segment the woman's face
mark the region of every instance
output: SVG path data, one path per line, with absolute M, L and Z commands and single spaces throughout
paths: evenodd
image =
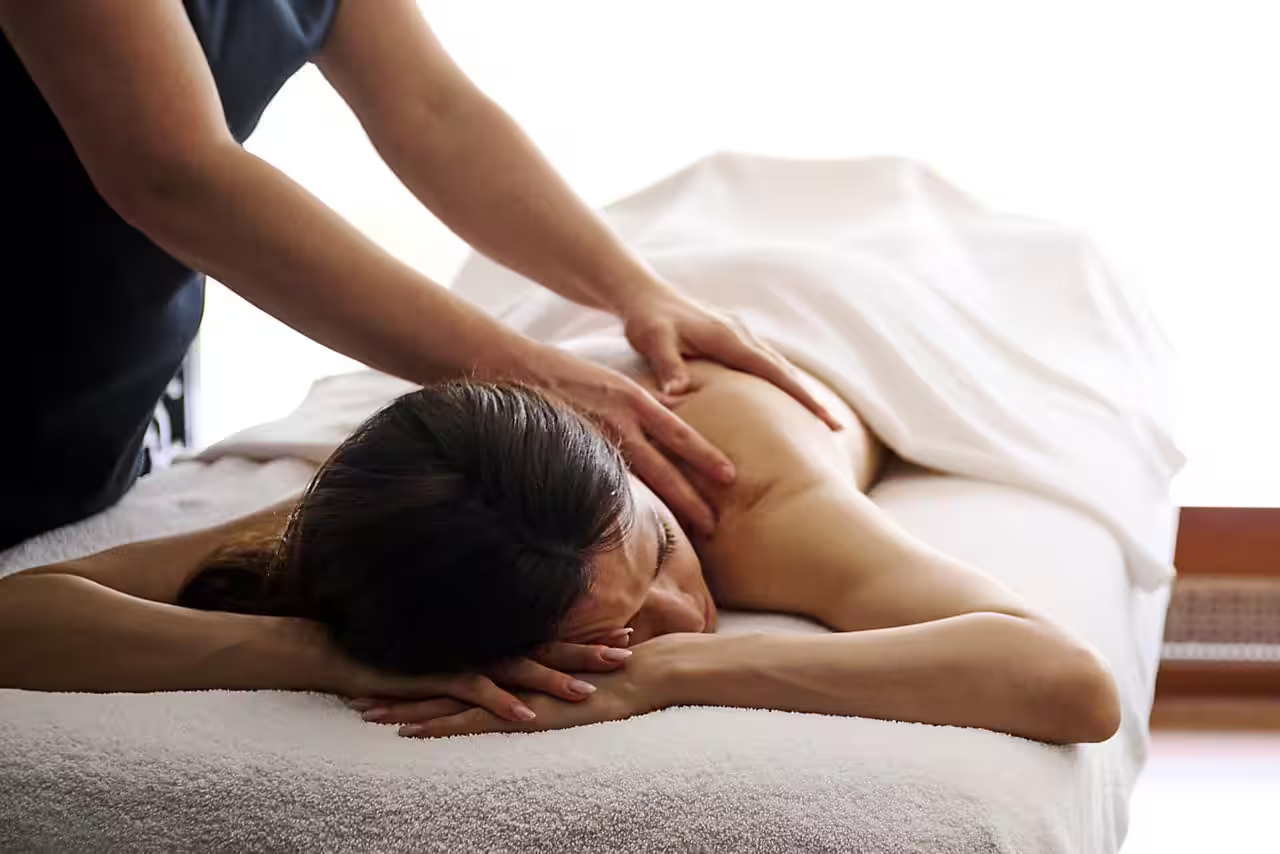
M 594 578 L 590 590 L 569 612 L 561 630 L 561 640 L 586 643 L 598 641 L 620 627 L 633 627 L 632 645 L 665 633 L 715 631 L 716 610 L 695 550 L 666 507 L 640 480 L 630 477 L 635 513 L 634 524 L 621 545 L 594 558 Z

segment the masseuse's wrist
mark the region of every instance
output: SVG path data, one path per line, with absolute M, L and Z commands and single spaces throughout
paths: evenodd
M 655 307 L 679 295 L 674 286 L 645 269 L 639 274 L 620 281 L 609 289 L 605 310 L 625 321 L 629 318 L 651 313 Z

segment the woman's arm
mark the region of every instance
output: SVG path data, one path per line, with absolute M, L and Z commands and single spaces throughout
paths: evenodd
M 319 627 L 306 621 L 193 610 L 138 598 L 75 574 L 24 572 L 0 582 L 0 687 L 36 690 L 135 692 L 215 688 L 242 689 L 264 688 L 335 691 L 339 680 Z
M 207 558 L 225 543 L 253 532 L 270 533 L 281 530 L 295 499 L 288 500 L 222 524 L 147 541 L 126 544 L 89 556 L 26 570 L 0 581 L 0 686 L 42 690 L 89 691 L 141 691 L 221 688 L 243 689 L 264 688 L 337 691 L 343 675 L 321 629 L 308 621 L 195 610 L 174 606 L 182 586 Z
M 659 653 L 652 679 L 658 705 L 719 705 L 858 716 L 936 724 L 978 727 L 1054 743 L 1099 742 L 1112 736 L 1121 722 L 1118 696 L 1109 670 L 1092 651 L 1071 643 L 1049 622 L 994 613 L 973 613 L 909 626 L 825 635 L 756 635 L 696 636 L 694 641 L 673 640 L 669 649 Z M 635 668 L 643 677 L 642 647 L 637 647 Z
M 629 717 L 677 705 L 719 705 L 976 727 L 1058 744 L 1108 740 L 1120 726 L 1120 707 L 1111 673 L 1091 651 L 1074 644 L 1049 622 L 993 613 L 970 613 L 922 624 L 827 635 L 663 635 L 636 646 L 627 670 L 594 679 L 599 692 L 577 706 L 547 698 L 529 699 L 539 718 L 530 723 L 510 723 L 451 699 L 393 705 L 379 715 L 379 722 L 406 723 L 401 735 L 436 736 L 556 729 Z
M 637 645 L 626 670 L 593 680 L 599 690 L 584 703 L 573 706 L 541 696 L 528 700 L 539 716 L 529 724 L 510 723 L 461 702 L 438 700 L 391 705 L 377 717 L 381 723 L 404 723 L 403 735 L 432 737 L 488 732 L 554 729 L 623 718 L 678 705 L 725 706 L 864 717 L 988 729 L 1052 743 L 1098 742 L 1108 739 L 1119 728 L 1121 714 L 1115 684 L 1106 666 L 1090 650 L 1070 642 L 1059 629 L 1044 621 L 994 613 L 973 613 L 909 626 L 825 635 L 754 634 L 746 635 L 670 634 Z
M 216 550 L 229 543 L 274 536 L 282 529 L 295 500 L 288 500 L 214 527 L 123 545 L 89 556 L 27 570 L 0 581 L 0 688 L 59 691 L 144 691 L 218 689 L 316 690 L 354 696 L 441 696 L 465 698 L 508 719 L 524 720 L 525 704 L 498 684 L 551 694 L 574 702 L 582 699 L 581 685 L 568 671 L 610 672 L 618 668 L 630 653 L 596 645 L 552 643 L 535 658 L 507 662 L 489 672 L 416 677 L 375 671 L 348 658 L 333 645 L 323 626 L 307 620 L 190 609 L 173 605 L 186 582 Z
M 0 688 L 86 692 L 142 692 L 180 690 L 237 689 L 311 690 L 352 696 L 455 697 L 512 720 L 523 720 L 525 704 L 494 680 L 527 689 L 553 691 L 571 701 L 582 698 L 568 675 L 531 661 L 515 662 L 489 676 L 474 673 L 410 676 L 375 671 L 354 662 L 334 649 L 323 626 L 306 620 L 194 610 L 131 596 L 76 574 L 25 572 L 0 581 Z M 547 662 L 566 669 L 616 669 L 618 660 L 600 660 L 596 648 L 559 645 Z

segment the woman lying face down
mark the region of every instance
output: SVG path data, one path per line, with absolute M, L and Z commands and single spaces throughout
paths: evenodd
M 282 535 L 226 543 L 183 587 L 177 604 L 199 608 L 289 615 L 321 622 L 344 654 L 373 668 L 400 673 L 481 672 L 494 675 L 555 645 L 630 645 L 631 658 L 612 672 L 581 673 L 575 688 L 522 695 L 532 714 L 499 716 L 456 695 L 409 702 L 369 698 L 360 704 L 369 720 L 400 724 L 406 736 L 547 729 L 625 717 L 675 705 L 728 705 L 981 727 L 1052 742 L 1103 741 L 1119 727 L 1119 698 L 1109 669 L 1088 645 L 1027 606 L 992 578 L 917 541 L 890 521 L 862 494 L 875 475 L 880 447 L 849 409 L 822 388 L 847 427 L 835 435 L 804 409 L 761 381 L 711 364 L 693 363 L 693 388 L 676 405 L 683 419 L 731 457 L 739 472 L 734 485 L 699 484 L 716 505 L 720 520 L 713 536 L 689 538 L 666 507 L 628 471 L 616 448 L 577 413 L 535 391 L 511 385 L 447 383 L 405 395 L 369 420 L 333 454 L 295 508 Z M 717 602 L 722 607 L 790 612 L 823 622 L 832 635 L 714 635 Z
M 480 668 L 508 658 L 527 655 L 565 633 L 604 640 L 629 627 L 632 643 L 669 632 L 700 632 L 713 627 L 715 607 L 695 553 L 668 509 L 628 470 L 617 449 L 574 411 L 522 386 L 455 382 L 428 387 L 401 397 L 367 421 L 333 453 L 295 508 L 282 537 L 254 537 L 228 544 L 185 586 L 177 603 L 200 608 L 302 616 L 325 624 L 342 650 L 369 665 L 395 672 L 427 673 Z

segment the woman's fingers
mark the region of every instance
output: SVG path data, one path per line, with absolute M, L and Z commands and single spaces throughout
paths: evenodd
M 530 658 L 519 658 L 501 665 L 488 671 L 490 675 L 508 685 L 529 691 L 537 691 L 567 700 L 576 702 L 585 699 L 595 692 L 595 686 Z
M 715 530 L 715 516 L 711 507 L 672 463 L 642 435 L 624 439 L 624 449 L 635 473 L 678 515 L 687 520 L 701 533 L 708 535 Z M 662 410 L 669 417 L 675 419 L 673 414 Z
M 366 721 L 384 724 L 394 724 L 417 723 L 457 714 L 475 707 L 469 703 L 449 698 L 437 698 L 429 700 L 406 702 L 402 701 L 376 705 L 364 710 L 361 716 Z
M 635 630 L 631 627 L 622 627 L 606 634 L 601 640 L 601 643 L 606 646 L 625 649 L 629 647 L 632 635 Z
M 610 644 L 593 645 L 555 642 L 546 645 L 533 656 L 535 660 L 557 671 L 570 672 L 607 672 L 619 669 L 632 654 L 630 650 L 624 648 L 629 640 L 630 630 L 624 630 L 616 639 L 612 639 Z
M 472 705 L 481 707 L 505 719 L 518 722 L 532 720 L 536 714 L 522 701 L 514 695 L 500 687 L 489 677 L 479 674 L 464 674 L 459 676 L 451 677 L 446 681 L 444 690 L 440 692 L 456 699 L 463 700 Z
M 476 734 L 491 732 L 505 732 L 535 729 L 537 725 L 513 723 L 503 720 L 482 709 L 474 708 L 450 716 L 437 718 L 419 723 L 408 724 L 400 728 L 398 734 L 405 737 L 441 737 Z

